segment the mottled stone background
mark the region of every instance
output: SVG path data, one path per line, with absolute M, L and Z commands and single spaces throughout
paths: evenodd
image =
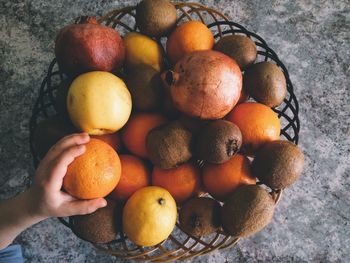
M 301 121 L 300 144 L 306 155 L 305 170 L 301 179 L 292 187 L 286 191 L 271 224 L 263 231 L 250 238 L 241 240 L 235 248 L 214 253 L 194 260 L 200 262 L 350 262 L 350 231 L 349 220 L 350 212 L 349 153 L 350 85 L 349 81 L 350 9 L 348 0 L 288 0 L 258 1 L 254 0 L 238 1 L 217 1 L 209 0 L 201 2 L 220 10 L 237 22 L 262 36 L 278 54 L 289 70 L 300 105 L 300 117 Z M 59 28 L 66 24 L 71 23 L 75 17 L 84 14 L 103 14 L 112 9 L 133 4 L 137 1 L 88 1 L 80 0 L 76 1 L 60 0 L 53 1 L 37 0 L 0 0 L 0 7 L 0 154 L 0 199 L 9 198 L 25 188 L 26 179 L 34 173 L 28 142 L 28 122 L 40 83 L 53 56 L 54 38 Z M 22 244 L 27 262 L 113 262 L 114 258 L 95 251 L 91 245 L 78 239 L 54 218 L 33 226 L 22 234 L 17 241 Z

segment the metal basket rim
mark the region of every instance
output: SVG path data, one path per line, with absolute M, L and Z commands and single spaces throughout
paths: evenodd
M 272 59 L 277 65 L 281 67 L 286 78 L 289 93 L 291 97 L 288 99 L 290 100 L 282 110 L 278 110 L 274 109 L 280 117 L 286 118 L 291 126 L 286 126 L 284 136 L 289 140 L 294 141 L 295 144 L 298 144 L 298 134 L 300 130 L 300 121 L 298 117 L 299 105 L 296 97 L 294 93 L 294 89 L 287 69 L 281 61 L 274 50 L 269 47 L 264 39 L 257 34 L 248 30 L 243 26 L 235 22 L 231 21 L 224 15 L 215 9 L 209 8 L 204 5 L 197 3 L 190 3 L 175 2 L 176 9 L 189 7 L 190 8 L 196 7 L 205 12 L 218 14 L 224 20 L 216 20 L 210 24 L 206 24 L 208 28 L 224 26 L 228 26 L 231 28 L 222 32 L 219 28 L 219 32 L 214 36 L 216 38 L 228 33 L 242 33 L 261 41 L 256 43 L 258 46 L 262 45 L 266 52 L 260 54 Z M 37 119 L 37 115 L 42 112 L 46 118 L 48 115 L 45 110 L 47 106 L 41 101 L 40 96 L 42 94 L 50 95 L 52 102 L 54 99 L 52 96 L 52 91 L 45 90 L 46 86 L 50 84 L 52 74 L 53 75 L 63 75 L 58 71 L 53 71 L 56 64 L 56 59 L 53 59 L 48 69 L 47 76 L 44 78 L 39 91 L 39 96 L 35 103 L 30 120 L 30 149 L 33 156 L 35 167 L 39 161 L 35 152 L 32 141 L 33 141 L 33 132 L 35 128 Z M 135 6 L 127 6 L 123 8 L 114 10 L 109 12 L 98 20 L 99 22 L 108 21 L 108 23 L 112 23 L 113 15 L 117 14 L 121 14 L 120 17 L 129 14 L 137 7 Z M 294 115 L 294 119 L 288 119 L 290 117 L 284 113 L 290 107 L 292 100 L 295 104 L 292 109 Z M 272 192 L 274 196 L 277 205 L 282 193 L 282 190 Z M 295 132 L 294 138 L 288 137 L 287 131 L 292 125 Z M 186 256 L 187 252 L 182 253 L 188 258 L 189 258 L 213 251 L 211 250 L 198 253 L 191 256 L 191 254 Z M 66 226 L 71 228 L 71 224 L 62 218 L 57 218 Z M 238 242 L 238 238 L 235 238 L 229 245 L 220 247 L 221 248 L 225 248 Z M 138 260 L 137 255 L 132 257 L 123 257 Z M 144 258 L 143 258 L 140 260 L 149 260 Z M 94 246 L 101 249 L 98 245 Z

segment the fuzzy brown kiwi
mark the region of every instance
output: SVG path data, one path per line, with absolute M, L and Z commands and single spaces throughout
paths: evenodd
M 79 237 L 85 240 L 95 243 L 106 243 L 110 242 L 114 240 L 120 228 L 121 224 L 121 206 L 112 200 L 107 200 L 107 206 L 97 210 L 93 213 L 89 214 L 70 217 L 70 220 L 72 227 L 73 232 Z
M 252 172 L 259 180 L 268 186 L 273 189 L 282 189 L 291 185 L 300 177 L 304 163 L 304 156 L 299 147 L 291 142 L 282 140 L 268 142 L 261 147 L 256 154 L 252 166 Z
M 128 73 L 128 76 L 126 80 L 127 86 L 132 96 L 133 105 L 137 109 L 142 111 L 146 111 L 153 110 L 160 107 L 162 101 L 163 95 L 162 80 L 161 80 L 159 72 L 149 65 L 141 64 Z
M 260 62 L 253 65 L 246 70 L 243 79 L 243 86 L 245 90 L 252 97 L 257 101 L 270 107 L 275 107 L 281 104 L 286 96 L 287 91 L 286 80 L 284 75 L 281 69 L 275 64 L 271 62 Z
M 52 146 L 64 137 L 70 134 L 77 132 L 76 128 L 69 122 L 61 116 L 53 116 L 38 123 L 35 129 L 34 128 L 33 141 L 34 149 L 40 158 L 43 158 Z
M 257 48 L 253 40 L 246 36 L 240 35 L 228 35 L 230 36 L 225 36 L 219 40 L 217 44 L 215 45 L 214 49 L 223 53 L 229 56 L 234 59 L 242 70 L 246 69 L 247 67 L 255 62 L 257 55 Z
M 229 234 L 236 237 L 247 237 L 263 229 L 265 226 L 271 222 L 274 213 L 275 203 L 270 194 L 260 186 L 256 185 L 246 185 L 238 188 L 224 204 L 221 210 L 221 220 L 224 230 Z
M 166 35 L 171 29 L 175 26 L 177 18 L 177 14 L 175 6 L 167 0 L 143 0 L 137 5 L 136 12 L 136 21 L 137 25 L 142 33 L 154 37 L 158 37 Z
M 179 214 L 180 227 L 187 233 L 193 236 L 198 237 L 206 235 L 213 233 L 218 230 L 221 225 L 220 220 L 220 210 L 221 206 L 216 200 L 206 197 L 196 197 L 186 202 L 181 208 Z
M 199 134 L 196 144 L 196 152 L 197 158 L 208 162 L 217 164 L 226 162 L 236 154 L 239 150 L 241 146 L 242 142 L 242 135 L 240 130 L 237 125 L 225 120 L 217 120 L 212 122 L 205 126 Z
M 148 154 L 149 158 L 154 165 L 159 167 L 163 169 L 169 169 L 177 167 L 177 166 L 186 162 L 192 157 L 192 151 L 191 147 L 192 133 L 185 129 L 181 123 L 177 121 L 172 122 L 155 128 L 149 132 L 146 138 L 146 147 Z

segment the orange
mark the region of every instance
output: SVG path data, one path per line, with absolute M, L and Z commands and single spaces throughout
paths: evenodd
M 135 192 L 139 189 L 148 186 L 150 183 L 150 172 L 144 161 L 137 157 L 130 155 L 119 155 L 121 163 L 122 171 L 120 180 L 118 184 L 111 194 L 115 200 L 125 201 Z
M 270 108 L 262 104 L 254 102 L 246 102 L 238 105 L 228 114 L 227 119 L 232 122 L 236 124 L 240 129 L 242 134 L 242 139 L 243 141 L 241 150 L 246 154 L 253 155 L 260 146 L 266 142 L 275 140 L 279 139 L 280 135 L 280 122 L 276 113 Z
M 229 197 L 233 192 L 237 188 L 242 185 L 251 184 L 255 184 L 256 180 L 251 174 L 250 162 L 248 158 L 240 154 L 237 154 L 227 162 L 220 164 L 212 164 L 208 163 L 204 165 L 203 172 L 203 183 L 205 188 L 214 198 L 218 200 L 223 201 Z
M 169 191 L 177 203 L 181 203 L 197 194 L 199 190 L 200 184 L 200 172 L 199 167 L 189 161 L 188 163 L 183 164 L 176 168 L 170 169 L 163 169 L 156 167 L 154 167 L 152 175 L 152 185 L 159 186 L 164 188 Z
M 127 149 L 132 153 L 138 156 L 143 158 L 147 158 L 146 141 L 146 137 L 149 131 L 156 127 L 166 123 L 166 118 L 159 114 L 153 113 L 135 113 L 130 119 L 127 123 L 122 133 L 122 140 Z
M 121 173 L 121 163 L 118 155 L 110 145 L 100 140 L 91 138 L 89 142 L 86 145 L 86 150 L 84 154 L 76 158 L 68 167 L 67 172 L 63 180 L 63 188 L 71 195 L 80 199 L 91 199 L 104 197 L 110 193 L 115 188 L 119 181 Z
M 198 21 L 188 21 L 175 28 L 175 29 L 170 35 L 168 39 L 166 44 L 166 48 L 167 54 L 171 62 L 174 64 L 179 60 L 185 55 L 194 51 L 203 50 L 207 50 L 212 49 L 215 41 L 212 33 L 205 24 Z
M 89 137 L 93 138 L 98 139 L 103 141 L 111 146 L 114 150 L 118 152 L 122 148 L 122 144 L 120 136 L 120 133 L 116 132 L 118 133 L 109 134 L 99 135 L 93 135 Z

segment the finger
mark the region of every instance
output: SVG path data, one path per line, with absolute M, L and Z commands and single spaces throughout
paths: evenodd
M 89 142 L 90 138 L 88 134 L 86 133 L 81 133 L 77 134 L 73 134 L 65 137 L 60 140 L 52 147 L 51 148 L 48 154 L 48 158 L 52 160 L 53 159 L 57 157 L 61 152 L 70 147 L 77 145 L 81 145 L 86 143 Z
M 53 191 L 60 190 L 62 186 L 63 182 L 63 178 L 65 175 L 67 171 L 68 167 L 74 160 L 76 158 L 83 154 L 86 150 L 86 149 L 85 145 L 77 145 L 69 148 L 65 150 L 54 160 L 52 165 L 49 169 L 49 174 L 47 180 L 49 187 L 51 187 Z
M 65 192 L 61 191 L 60 195 L 61 193 L 60 199 L 64 202 L 69 202 L 78 200 L 80 200 L 76 198 Z
M 66 213 L 67 214 L 64 216 L 81 215 L 89 214 L 94 212 L 98 209 L 106 206 L 107 205 L 107 201 L 103 198 L 96 198 L 98 199 L 84 200 L 78 200 L 72 201 L 66 204 L 65 206 L 67 210 L 65 211 Z
M 48 162 L 54 159 L 66 149 L 73 146 L 85 144 L 91 139 L 87 133 L 81 133 L 77 134 L 77 133 L 65 137 L 58 141 L 55 145 L 51 147 L 45 158 Z

